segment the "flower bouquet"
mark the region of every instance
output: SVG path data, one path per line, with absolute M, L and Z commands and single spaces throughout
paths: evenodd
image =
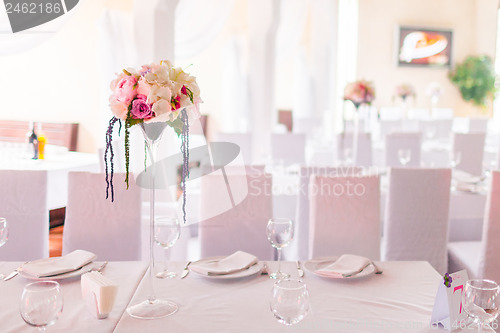
M 360 105 L 365 104 L 370 105 L 375 98 L 375 90 L 372 82 L 363 80 L 357 80 L 359 81 L 352 82 L 347 84 L 344 91 L 344 95 L 343 99 L 351 101 L 358 110 Z
M 181 149 L 185 155 L 183 175 L 187 172 L 188 160 L 187 161 L 189 121 L 197 120 L 200 116 L 198 105 L 201 101 L 199 88 L 196 82 L 196 78 L 187 74 L 180 68 L 173 67 L 169 60 L 142 66 L 140 69 L 128 68 L 123 70 L 111 83 L 112 94 L 109 99 L 111 110 L 114 116 L 109 123 L 106 138 L 106 149 L 104 158 L 106 167 L 106 198 L 108 198 L 108 192 L 111 188 L 111 197 L 113 201 L 113 158 L 112 139 L 113 127 L 118 122 L 121 129 L 124 124 L 125 144 L 125 151 L 126 181 L 128 189 L 129 163 L 129 131 L 131 126 L 143 123 L 163 122 L 174 129 L 177 135 L 181 136 L 183 144 Z M 108 153 L 110 157 L 110 171 L 108 179 Z
M 403 102 L 405 102 L 408 97 L 411 96 L 414 98 L 415 98 L 415 91 L 412 85 L 405 83 L 401 84 L 396 87 L 396 96 L 397 96 L 402 99 Z

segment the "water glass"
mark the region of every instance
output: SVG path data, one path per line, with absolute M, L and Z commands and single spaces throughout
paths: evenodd
M 500 288 L 496 282 L 489 280 L 477 279 L 467 281 L 462 296 L 462 303 L 465 311 L 478 325 L 478 332 L 481 333 L 485 324 L 487 325 L 495 320 L 499 314 L 500 294 Z
M 155 219 L 155 228 L 154 237 L 156 244 L 164 248 L 165 250 L 165 261 L 164 270 L 156 274 L 156 278 L 172 278 L 176 277 L 176 273 L 168 271 L 167 266 L 168 257 L 167 254 L 167 249 L 173 246 L 180 237 L 180 225 L 178 219 L 174 217 L 159 217 Z
M 305 284 L 302 280 L 284 279 L 276 282 L 273 287 L 270 303 L 270 307 L 272 312 L 279 322 L 288 326 L 298 323 L 305 318 L 309 310 L 309 294 Z
M 26 323 L 39 329 L 39 331 L 45 331 L 46 327 L 54 324 L 62 313 L 63 307 L 63 297 L 58 283 L 54 281 L 39 281 L 26 285 L 22 293 L 20 307 L 20 312 L 21 316 Z
M 278 271 L 272 274 L 270 274 L 270 278 L 276 279 L 280 279 L 289 277 L 289 275 L 281 271 L 281 252 L 282 248 L 287 246 L 293 238 L 293 233 L 294 233 L 292 220 L 285 218 L 274 218 L 269 220 L 266 230 L 267 237 L 272 246 L 277 249 L 278 253 Z
M 8 240 L 9 228 L 6 218 L 0 217 L 0 247 L 4 245 L 7 241 Z
M 405 166 L 410 162 L 411 158 L 411 150 L 409 149 L 399 149 L 398 151 L 398 155 L 399 161 L 401 164 L 401 165 Z

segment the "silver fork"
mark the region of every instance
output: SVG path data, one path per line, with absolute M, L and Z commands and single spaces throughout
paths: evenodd
M 87 271 L 88 272 L 94 272 L 92 271 L 100 272 L 105 268 L 108 263 L 108 261 L 105 261 L 104 263 L 97 267 L 94 267 Z

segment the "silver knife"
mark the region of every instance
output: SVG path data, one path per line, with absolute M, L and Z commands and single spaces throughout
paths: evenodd
M 304 272 L 301 268 L 300 265 L 300 261 L 296 261 L 296 264 L 298 272 L 299 277 L 303 277 L 304 276 Z
M 188 261 L 183 270 L 180 277 L 181 279 L 185 278 L 188 274 L 189 272 L 189 268 L 188 268 L 191 263 L 191 261 Z
M 20 266 L 17 268 L 2 280 L 7 281 L 13 278 L 18 275 L 19 272 L 22 268 L 22 266 Z

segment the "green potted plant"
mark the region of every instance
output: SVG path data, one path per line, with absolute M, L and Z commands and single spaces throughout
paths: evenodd
M 496 91 L 496 87 L 495 83 L 496 79 L 494 68 L 490 57 L 484 55 L 480 56 L 468 56 L 464 62 L 457 64 L 453 70 L 449 72 L 449 79 L 456 85 L 465 101 L 469 101 L 478 106 L 485 107 L 488 100 L 493 96 Z

